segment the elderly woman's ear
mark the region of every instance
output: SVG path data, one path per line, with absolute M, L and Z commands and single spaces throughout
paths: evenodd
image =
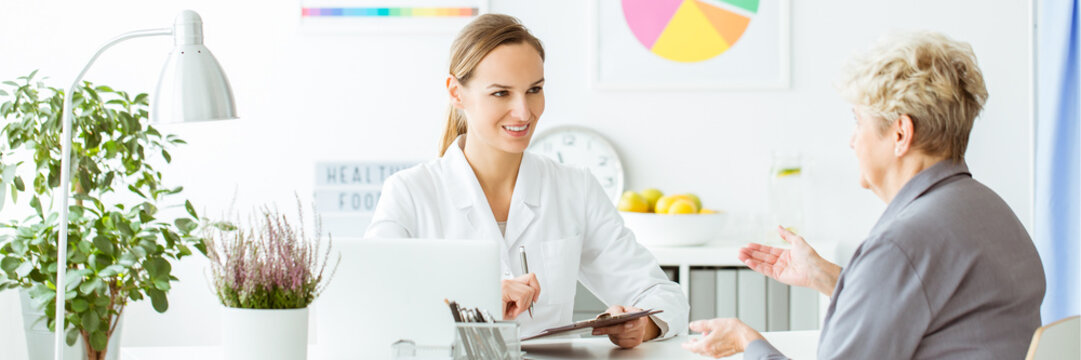
M 895 145 L 894 152 L 895 156 L 900 157 L 908 152 L 914 140 L 913 137 L 915 133 L 914 131 L 915 127 L 912 119 L 908 114 L 903 114 L 899 116 L 892 129 L 894 133 Z

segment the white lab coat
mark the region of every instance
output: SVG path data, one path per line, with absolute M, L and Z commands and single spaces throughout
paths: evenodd
M 521 325 L 521 336 L 529 336 L 547 328 L 569 324 L 572 320 L 576 283 L 580 281 L 607 305 L 621 305 L 664 310 L 653 317 L 661 331 L 660 338 L 673 337 L 687 328 L 689 304 L 680 287 L 667 279 L 652 253 L 638 243 L 597 181 L 588 171 L 558 164 L 547 158 L 527 152 L 523 157 L 510 205 L 505 237 L 501 232 L 475 175 L 460 147 L 464 140 L 461 136 L 442 157 L 396 173 L 385 182 L 380 199 L 365 237 L 488 239 L 499 243 L 504 279 L 522 275 L 518 247 L 525 246 L 531 273 L 536 273 L 541 289 L 532 320 L 524 311 L 517 319 Z

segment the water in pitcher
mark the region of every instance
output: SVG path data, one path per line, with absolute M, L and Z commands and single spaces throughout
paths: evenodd
M 799 235 L 804 225 L 803 186 L 804 167 L 802 156 L 797 153 L 774 153 L 769 176 L 768 192 L 769 200 L 769 211 L 772 222 L 767 239 L 774 243 L 784 243 L 775 232 L 776 225 L 780 225 Z

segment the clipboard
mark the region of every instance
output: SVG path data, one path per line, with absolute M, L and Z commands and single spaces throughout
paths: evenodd
M 569 325 L 546 329 L 537 334 L 520 339 L 523 341 L 564 333 L 579 329 L 605 327 L 622 323 L 643 317 L 652 315 L 663 312 L 663 310 L 656 310 L 648 309 L 642 311 L 618 314 L 619 315 L 612 315 L 608 313 L 603 313 L 592 319 L 580 321 Z

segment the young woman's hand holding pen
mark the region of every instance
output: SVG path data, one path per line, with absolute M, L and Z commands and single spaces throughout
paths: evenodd
M 502 286 L 503 320 L 512 320 L 516 319 L 518 315 L 528 310 L 532 303 L 538 299 L 541 290 L 535 274 L 529 273 L 512 279 L 502 280 Z

